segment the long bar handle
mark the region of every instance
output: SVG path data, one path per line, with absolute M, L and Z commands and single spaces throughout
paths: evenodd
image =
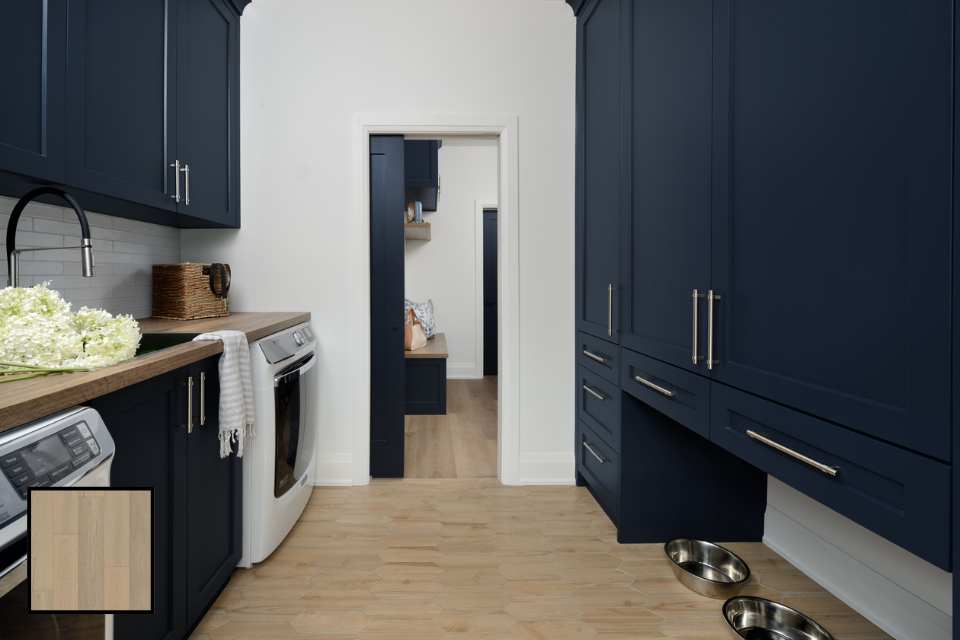
M 185 163 L 183 167 L 180 170 L 184 175 L 185 200 L 184 201 L 186 206 L 190 206 L 190 168 L 189 163 Z
M 199 400 L 200 404 L 200 426 L 205 426 L 206 422 L 205 399 L 205 392 L 206 374 L 202 370 L 200 373 L 200 396 Z
M 601 364 L 607 364 L 607 360 L 606 358 L 591 351 L 587 349 L 582 350 L 583 355 Z
M 673 398 L 675 396 L 674 392 L 649 380 L 638 375 L 634 375 L 634 380 L 639 383 L 669 398 Z
M 714 302 L 718 301 L 722 298 L 711 289 L 707 293 L 708 316 L 707 327 L 707 369 L 712 370 L 715 365 L 719 364 L 719 361 L 714 358 Z
M 608 285 L 608 336 L 613 336 L 613 285 L 612 283 Z
M 692 290 L 692 362 L 694 366 L 700 364 L 699 349 L 699 299 L 704 296 L 696 288 Z
M 598 453 L 584 440 L 582 441 L 582 445 L 600 464 L 604 464 L 608 461 Z
M 180 179 L 181 168 L 179 158 L 169 165 L 169 166 L 175 170 L 174 176 L 175 180 L 175 193 L 171 196 L 175 201 L 176 203 L 180 203 L 181 199 Z
M 603 401 L 607 399 L 607 396 L 596 390 L 589 385 L 583 383 L 582 389 L 591 395 L 598 400 Z
M 752 439 L 772 448 L 803 463 L 808 465 L 830 477 L 838 476 L 839 470 L 835 468 L 815 460 L 752 430 L 746 430 L 746 435 Z
M 194 381 L 192 376 L 188 376 L 187 381 L 187 433 L 192 435 L 193 429 L 193 393 Z

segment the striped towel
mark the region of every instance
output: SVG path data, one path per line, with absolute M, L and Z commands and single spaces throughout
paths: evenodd
M 225 459 L 232 451 L 231 441 L 237 443 L 237 457 L 242 457 L 246 438 L 253 437 L 255 416 L 249 350 L 246 334 L 239 331 L 226 330 L 197 335 L 193 341 L 222 341 L 224 349 L 219 362 L 219 373 L 220 395 L 219 420 L 220 457 Z

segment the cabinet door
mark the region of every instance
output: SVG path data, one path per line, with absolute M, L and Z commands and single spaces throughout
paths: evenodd
M 178 127 L 179 140 L 177 158 L 189 167 L 189 175 L 183 175 L 184 198 L 178 211 L 192 219 L 186 225 L 239 227 L 239 17 L 221 0 L 177 0 L 179 4 L 178 57 L 177 63 L 179 88 Z
M 622 0 L 598 0 L 586 8 L 578 21 L 577 106 L 576 285 L 576 323 L 579 330 L 614 341 L 618 339 L 619 269 L 620 226 L 623 209 L 623 72 L 625 67 L 622 43 L 624 39 Z
M 704 327 L 694 315 L 694 306 L 703 304 L 694 295 L 695 288 L 704 293 L 710 281 L 710 249 L 712 82 L 712 0 L 644 0 L 632 3 L 631 74 L 629 98 L 629 215 L 625 217 L 623 260 L 624 286 L 622 344 L 680 367 L 703 371 L 702 340 L 698 334 L 698 353 L 694 353 L 694 332 Z
M 0 102 L 0 169 L 54 181 L 62 181 L 64 172 L 64 79 L 66 28 L 66 0 L 4 0 L 0 5 L 0 57 L 3 61 L 3 79 L 4 95 Z
M 182 372 L 171 372 L 92 401 L 90 405 L 99 411 L 115 442 L 116 452 L 111 471 L 111 485 L 119 487 L 148 487 L 153 489 L 153 569 L 153 613 L 119 615 L 115 617 L 116 639 L 154 640 L 183 638 L 186 630 L 186 614 L 182 586 L 184 579 L 183 557 L 184 549 L 185 513 L 182 508 L 185 449 L 184 425 L 185 387 Z
M 724 56 L 720 65 L 713 230 L 713 287 L 722 298 L 715 306 L 718 337 L 713 375 L 725 383 L 940 459 L 949 459 L 953 91 L 953 24 L 951 0 L 847 2 L 832 0 L 725 0 L 721 33 Z
M 176 85 L 173 72 L 176 32 L 169 26 L 176 23 L 177 2 L 173 0 L 141 0 L 118 3 L 107 0 L 71 0 L 69 7 L 69 44 L 67 72 L 71 108 L 67 110 L 68 153 L 67 182 L 73 186 L 176 212 L 177 203 L 173 200 L 175 171 L 168 166 L 173 160 L 176 125 L 169 106 L 176 105 Z
M 438 159 L 439 141 L 431 140 L 406 140 L 404 145 L 405 184 L 407 188 L 436 188 L 438 183 Z
M 218 367 L 219 355 L 202 362 L 194 371 L 194 427 L 186 438 L 186 571 L 188 628 L 197 623 L 227 582 L 240 557 L 241 547 L 241 499 L 241 459 L 232 454 L 225 458 L 219 458 L 220 445 L 218 431 L 219 396 Z

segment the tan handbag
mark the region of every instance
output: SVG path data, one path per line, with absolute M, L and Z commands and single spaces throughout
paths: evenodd
M 411 351 L 424 347 L 427 342 L 426 334 L 421 324 L 416 318 L 412 308 L 407 313 L 404 330 L 404 344 L 406 350 Z

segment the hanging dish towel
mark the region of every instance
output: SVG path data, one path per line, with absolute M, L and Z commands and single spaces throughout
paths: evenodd
M 237 457 L 242 457 L 246 438 L 254 436 L 254 406 L 249 349 L 245 332 L 225 330 L 197 335 L 193 341 L 222 341 L 224 350 L 219 362 L 220 405 L 219 412 L 220 458 L 228 457 L 232 450 L 231 442 L 237 442 Z

